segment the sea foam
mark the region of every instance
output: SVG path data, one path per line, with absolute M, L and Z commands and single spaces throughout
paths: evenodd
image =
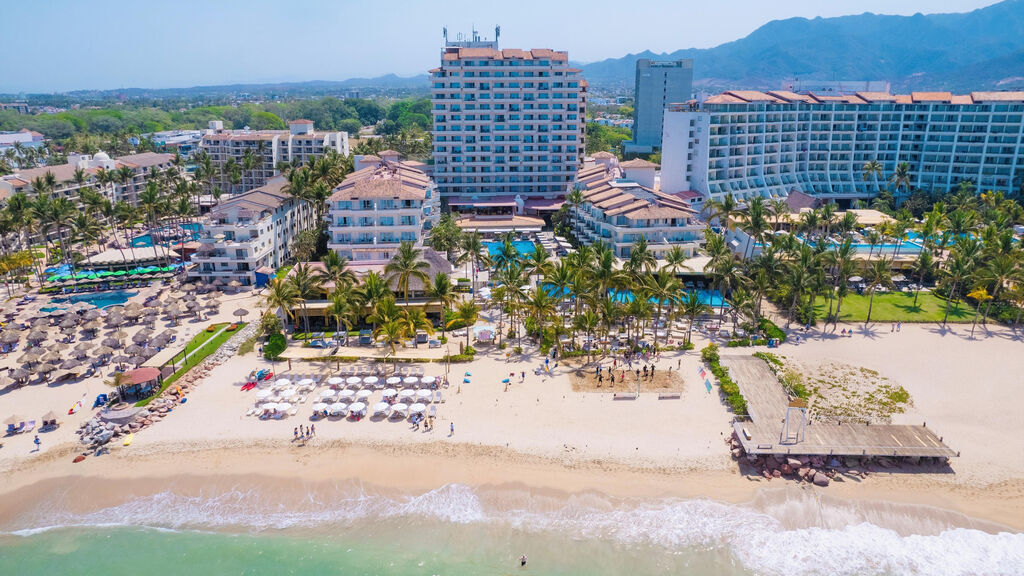
M 527 533 L 554 532 L 574 539 L 605 540 L 626 545 L 655 546 L 670 552 L 690 550 L 727 550 L 739 563 L 758 573 L 773 575 L 835 574 L 840 575 L 887 574 L 929 575 L 1024 574 L 1024 534 L 985 532 L 981 530 L 944 526 L 922 513 L 924 530 L 913 534 L 914 511 L 900 508 L 889 512 L 899 530 L 869 522 L 855 507 L 822 502 L 811 493 L 788 496 L 782 505 L 731 505 L 703 499 L 618 500 L 592 494 L 555 497 L 514 489 L 476 489 L 461 485 L 448 485 L 422 494 L 401 496 L 382 494 L 356 486 L 345 486 L 333 493 L 311 492 L 275 503 L 255 490 L 229 490 L 215 494 L 183 495 L 165 491 L 85 514 L 71 514 L 57 501 L 37 509 L 9 534 L 29 537 L 44 530 L 65 527 L 142 526 L 176 530 L 279 530 L 358 525 L 383 521 L 422 524 L 439 523 L 507 528 Z M 800 515 L 799 522 L 780 516 Z

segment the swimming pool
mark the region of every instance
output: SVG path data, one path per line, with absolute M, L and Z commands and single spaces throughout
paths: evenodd
M 132 247 L 153 247 L 153 242 L 151 234 L 148 233 L 132 238 Z M 196 223 L 186 223 L 179 226 L 188 233 L 188 238 L 184 241 L 195 240 L 199 235 L 200 225 Z M 173 244 L 179 241 L 174 241 L 166 244 Z
M 696 290 L 699 302 L 704 305 L 718 308 L 724 305 L 725 309 L 730 307 L 729 303 L 723 300 L 720 292 L 716 290 Z M 624 303 L 628 303 L 633 302 L 634 297 L 631 291 L 613 291 L 611 293 L 612 298 L 617 302 Z M 685 298 L 690 291 L 682 291 L 682 297 Z M 651 297 L 650 302 L 657 303 L 657 299 Z
M 137 291 L 113 291 L 90 294 L 79 294 L 61 298 L 54 298 L 50 300 L 54 303 L 71 304 L 82 302 L 90 303 L 98 308 L 104 308 L 117 305 L 123 305 L 132 297 L 137 296 Z M 44 308 L 40 310 L 46 311 Z
M 519 254 L 521 256 L 525 256 L 534 252 L 535 250 L 534 242 L 522 240 L 517 240 L 512 242 L 512 244 Z M 489 256 L 493 258 L 498 255 L 501 251 L 503 243 L 499 242 L 488 242 L 483 244 L 487 247 Z

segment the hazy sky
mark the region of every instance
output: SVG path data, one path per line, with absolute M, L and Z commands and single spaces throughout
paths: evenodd
M 134 87 L 160 88 L 250 82 L 337 80 L 386 74 L 415 75 L 437 65 L 444 27 L 452 39 L 457 31 L 468 33 L 474 24 L 484 37 L 492 37 L 495 23 L 502 26 L 501 46 L 522 48 L 545 47 L 569 51 L 572 60 L 588 62 L 649 49 L 658 52 L 710 47 L 743 37 L 769 20 L 793 17 L 824 17 L 871 12 L 893 14 L 924 12 L 961 12 L 996 3 L 992 0 L 790 0 L 784 3 L 761 0 L 587 0 L 518 0 L 498 3 L 485 0 L 381 1 L 321 0 L 86 0 L 3 0 L 0 9 L 4 22 L 0 52 L 0 92 L 36 92 Z

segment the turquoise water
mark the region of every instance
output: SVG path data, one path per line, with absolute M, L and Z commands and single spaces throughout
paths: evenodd
M 531 254 L 535 251 L 535 244 L 530 241 L 519 240 L 511 242 L 517 251 L 521 256 L 525 256 Z M 489 254 L 492 258 L 499 254 L 503 245 L 501 242 L 487 242 L 489 243 L 484 243 L 487 248 Z
M 153 246 L 153 241 L 151 235 L 147 233 L 133 238 L 132 241 L 132 246 L 137 247 L 149 247 Z M 179 226 L 190 233 L 188 240 L 193 240 L 199 236 L 200 225 L 195 223 L 186 223 Z M 178 243 L 176 241 L 172 243 Z
M 839 500 L 805 489 L 762 493 L 750 504 L 732 505 L 701 499 L 614 499 L 592 493 L 553 496 L 516 488 L 472 488 L 454 484 L 416 495 L 386 496 L 342 480 L 327 492 L 310 490 L 297 481 L 261 495 L 244 486 L 221 493 L 207 490 L 188 496 L 167 492 L 135 497 L 113 507 L 73 513 L 58 494 L 9 519 L 0 532 L 0 574 L 49 574 L 60 575 L 295 574 L 476 575 L 537 574 L 561 576 L 645 575 L 740 576 L 754 575 L 917 575 L 1020 574 L 1024 568 L 1024 535 L 962 527 L 956 515 L 922 507 Z M 529 565 L 522 570 L 517 559 L 527 554 Z
M 53 298 L 51 302 L 58 303 L 68 303 L 72 304 L 80 302 L 84 302 L 92 304 L 98 308 L 104 308 L 116 305 L 123 305 L 132 297 L 136 296 L 139 292 L 129 291 L 109 291 L 92 294 L 78 294 L 67 297 L 59 298 Z M 46 311 L 53 311 L 49 310 L 40 309 Z
M 730 307 L 729 303 L 723 300 L 721 293 L 717 290 L 696 290 L 700 304 L 717 308 L 724 305 L 725 309 Z M 633 302 L 634 297 L 631 291 L 612 291 L 612 296 L 615 301 L 625 303 Z M 657 299 L 651 297 L 650 302 L 657 303 Z M 689 291 L 684 291 L 684 297 Z

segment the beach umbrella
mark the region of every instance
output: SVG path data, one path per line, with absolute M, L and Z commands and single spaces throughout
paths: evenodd
M 291 380 L 287 378 L 279 378 L 274 382 L 274 386 L 281 388 L 287 387 L 291 385 Z
M 196 284 L 192 283 L 186 283 L 188 284 L 184 284 L 179 288 L 185 292 L 194 292 L 198 289 L 197 288 Z
M 426 410 L 426 406 L 421 403 L 415 403 L 410 406 L 409 410 L 413 413 L 421 413 Z
M 63 316 L 68 313 L 68 309 L 63 309 L 57 308 L 57 309 L 50 311 L 48 314 L 49 317 L 58 317 Z
M 850 282 L 859 282 L 863 281 L 863 278 L 859 276 L 852 276 L 847 280 Z
M 414 376 L 408 376 L 403 379 L 403 383 L 407 385 L 413 385 L 419 382 L 419 378 Z
M 349 407 L 345 403 L 337 402 L 331 404 L 328 409 L 331 415 L 344 415 Z
M 337 396 L 341 399 L 349 399 L 355 396 L 355 391 L 347 389 L 339 392 Z
M 432 391 L 426 389 L 418 390 L 416 394 L 419 399 L 424 400 L 429 399 L 432 395 Z
M 388 388 L 388 389 L 383 390 L 382 394 L 383 398 L 389 398 L 397 396 L 398 392 L 397 390 L 392 388 Z
M 108 337 L 108 338 L 103 339 L 101 343 L 103 347 L 114 349 L 121 348 L 123 343 L 117 339 Z
M 360 399 L 360 400 L 364 400 L 368 398 L 372 395 L 372 391 L 368 390 L 361 390 L 356 393 L 356 397 Z
M 223 286 L 226 284 L 225 283 L 222 278 L 217 278 L 212 282 L 211 286 Z
M 262 408 L 266 410 L 272 410 L 270 411 L 276 410 L 279 408 L 277 403 L 273 402 L 268 402 L 264 404 L 263 403 Z
M 434 384 L 436 382 L 436 378 L 433 376 L 424 376 L 421 380 L 423 384 L 430 385 L 430 384 Z
M 33 368 L 33 372 L 40 374 L 47 374 L 54 371 L 56 369 L 53 365 L 46 363 L 40 363 Z
M 82 326 L 83 330 L 90 331 L 94 332 L 99 330 L 103 327 L 103 323 L 99 319 L 95 319 L 86 323 Z
M 112 354 L 114 350 L 110 347 L 105 345 L 101 345 L 101 346 L 95 349 L 93 353 L 97 356 L 106 356 Z
M 388 377 L 386 380 L 386 384 L 392 386 L 393 386 L 397 385 L 401 383 L 401 378 L 396 376 L 391 376 L 393 377 Z
M 156 298 L 152 298 L 148 300 L 144 303 L 144 307 L 149 308 L 156 308 L 160 306 L 162 302 L 157 296 Z
M 141 344 L 149 341 L 153 335 L 153 331 L 150 329 L 143 329 L 137 333 L 132 337 L 132 341 L 137 344 Z
M 351 376 L 346 379 L 346 383 L 349 385 L 358 385 L 360 384 L 362 380 L 360 377 L 356 376 Z
M 406 400 L 410 399 L 415 395 L 415 391 L 409 389 L 405 389 L 398 392 L 398 397 L 402 400 Z
M 70 327 L 62 328 L 60 331 L 63 335 L 68 336 L 72 336 L 76 334 L 78 329 L 76 327 L 72 326 Z
M 3 422 L 7 426 L 17 426 L 25 421 L 23 416 L 17 414 L 16 413 Z
M 214 299 L 219 298 L 223 296 L 223 292 L 215 289 L 209 292 L 208 292 L 206 296 L 210 299 Z
M 370 385 L 375 385 L 380 380 L 375 376 L 368 376 L 363 379 L 363 383 Z
M 119 340 L 124 340 L 130 335 L 126 331 L 122 330 L 116 330 L 111 333 L 110 336 Z
M 108 316 L 106 318 L 106 327 L 117 327 L 122 326 L 125 322 L 125 318 L 123 313 L 108 313 Z
M 132 344 L 125 348 L 124 352 L 129 355 L 139 355 L 142 351 L 142 347 L 138 345 Z
M 125 310 L 124 315 L 126 318 L 133 319 L 137 319 L 142 316 L 142 308 L 133 308 Z
M 50 326 L 50 320 L 43 318 L 34 321 L 31 325 L 34 328 L 46 328 Z
M 386 414 L 391 410 L 391 405 L 386 402 L 377 402 L 373 407 L 373 412 L 376 416 L 376 414 Z
M 228 283 L 228 286 L 233 288 L 237 288 L 241 286 L 241 283 L 237 280 L 233 280 Z
M 89 353 L 88 349 L 75 349 L 72 353 L 73 357 L 81 359 L 87 357 Z
M 314 412 L 322 412 L 329 409 L 329 404 L 322 402 L 317 403 L 313 404 L 312 408 Z
M 206 306 L 207 308 L 214 309 L 218 308 L 220 306 L 220 302 L 215 299 L 211 299 L 207 301 Z
M 281 398 L 288 399 L 294 397 L 297 393 L 296 389 L 292 388 L 287 388 L 289 389 L 282 390 L 280 393 Z
M 61 358 L 61 354 L 54 350 L 49 350 L 40 357 L 40 361 L 48 363 L 56 363 L 60 362 Z
M 60 364 L 60 368 L 64 370 L 73 370 L 81 364 L 77 359 L 71 358 L 65 360 Z
M 123 314 L 125 307 L 121 305 L 113 305 L 105 309 L 108 315 L 113 314 Z
M 18 360 L 18 364 L 32 364 L 40 362 L 40 358 L 41 354 L 38 348 L 28 350 L 30 351 L 20 356 Z
M 239 318 L 244 318 L 249 313 L 246 309 L 239 308 L 239 309 L 234 310 L 233 315 Z
M 79 325 L 79 321 L 77 316 L 67 316 L 59 325 L 60 328 L 75 328 Z
M 144 311 L 144 315 L 148 317 L 154 317 L 158 315 L 160 311 L 156 308 L 146 308 Z
M 365 403 L 361 402 L 356 402 L 349 405 L 349 412 L 356 414 L 361 414 L 365 413 L 367 407 Z
M 344 379 L 340 377 L 331 377 L 327 380 L 327 384 L 331 386 L 336 386 L 340 385 L 344 383 Z
M 97 309 L 92 309 L 84 312 L 83 318 L 87 320 L 94 320 L 98 318 L 102 315 L 101 311 Z
M 27 337 L 28 342 L 41 342 L 47 339 L 48 336 L 46 332 L 37 330 L 32 330 Z
M 20 333 L 10 330 L 5 330 L 0 336 L 0 342 L 7 344 L 11 344 L 16 343 L 20 341 Z
M 118 364 L 122 364 L 127 363 L 130 359 L 129 357 L 123 354 L 118 355 L 113 357 L 111 361 Z
M 134 365 L 138 366 L 142 364 L 146 361 L 146 358 L 142 356 L 134 356 L 130 358 L 129 362 Z
M 262 389 L 256 392 L 256 397 L 259 399 L 266 399 L 273 395 L 273 391 L 269 389 Z
M 306 378 L 301 380 L 297 384 L 298 387 L 303 388 L 312 387 L 316 382 L 310 378 Z
M 82 342 L 73 348 L 77 351 L 86 351 L 90 349 L 92 345 L 93 344 L 91 344 L 87 342 Z
M 399 402 L 392 406 L 393 413 L 398 414 L 405 416 L 409 408 L 407 404 Z
M 28 378 L 31 374 L 28 370 L 23 367 L 19 367 L 9 373 L 10 377 L 16 380 L 23 380 Z

